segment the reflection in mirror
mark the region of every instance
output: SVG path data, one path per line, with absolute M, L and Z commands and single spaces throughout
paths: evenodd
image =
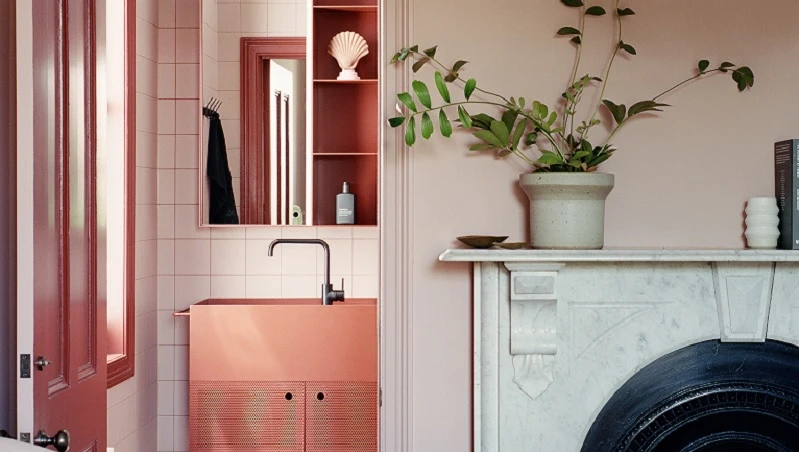
M 268 186 L 263 187 L 269 192 L 263 211 L 263 222 L 258 224 L 287 225 L 304 225 L 306 176 L 305 105 L 305 61 L 296 59 L 271 59 L 269 63 L 269 88 L 267 92 L 271 93 L 269 111 Z

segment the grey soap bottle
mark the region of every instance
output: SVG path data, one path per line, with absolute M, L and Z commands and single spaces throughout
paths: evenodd
M 343 185 L 342 192 L 336 195 L 336 224 L 355 224 L 355 195 L 349 192 L 349 186 L 348 182 L 344 182 Z

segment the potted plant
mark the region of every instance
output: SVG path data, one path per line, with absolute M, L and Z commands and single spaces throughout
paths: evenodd
M 523 97 L 507 96 L 480 87 L 474 78 L 465 79 L 460 75 L 467 62 L 460 60 L 449 66 L 436 59 L 436 46 L 420 51 L 416 45 L 402 49 L 393 56 L 391 63 L 413 62 L 414 74 L 425 66 L 433 66 L 435 87 L 442 102 L 435 106 L 427 85 L 418 79 L 412 82 L 413 94 L 406 92 L 397 94 L 399 116 L 389 119 L 390 127 L 405 127 L 405 144 L 413 146 L 419 133 L 428 140 L 436 129 L 431 114 L 438 114 L 438 130 L 443 137 L 450 137 L 453 131 L 450 117 L 480 140 L 469 149 L 495 153 L 498 157 L 515 156 L 530 165 L 531 172 L 520 175 L 520 184 L 530 199 L 531 245 L 535 248 L 564 249 L 600 249 L 604 242 L 604 202 L 614 183 L 614 175 L 597 172 L 597 167 L 617 151 L 610 142 L 633 118 L 644 113 L 660 112 L 667 105 L 661 100 L 677 88 L 696 80 L 719 74 L 729 74 L 741 92 L 754 85 L 754 74 L 750 68 L 725 61 L 712 69 L 708 60 L 699 61 L 694 75 L 649 99 L 636 102 L 628 107 L 604 97 L 614 63 L 621 54 L 636 55 L 636 48 L 621 39 L 624 21 L 635 13 L 631 8 L 622 8 L 617 0 L 612 15 L 616 23 L 616 45 L 601 75 L 579 75 L 583 45 L 583 34 L 587 19 L 606 15 L 607 11 L 601 6 L 588 6 L 581 0 L 561 0 L 562 5 L 579 10 L 577 27 L 560 27 L 556 36 L 567 38 L 575 48 L 575 60 L 567 86 L 557 105 L 551 107 L 539 101 L 529 101 Z M 584 94 L 591 89 L 600 89 L 597 103 L 582 110 Z M 453 84 L 462 85 L 463 100 L 454 99 L 449 88 Z M 485 111 L 475 114 L 466 108 L 483 107 Z M 531 149 L 539 153 L 534 158 L 527 154 Z M 610 123 L 600 128 L 604 121 Z

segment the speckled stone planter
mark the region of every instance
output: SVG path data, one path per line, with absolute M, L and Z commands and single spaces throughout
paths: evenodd
M 530 200 L 530 215 L 531 247 L 541 249 L 601 249 L 604 244 L 604 220 L 605 200 L 614 186 L 614 178 L 613 174 L 597 173 L 530 173 L 520 175 L 520 184 Z

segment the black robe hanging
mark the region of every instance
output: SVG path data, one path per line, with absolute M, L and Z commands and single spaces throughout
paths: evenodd
M 224 134 L 218 114 L 213 114 L 210 118 L 208 141 L 207 174 L 209 185 L 209 224 L 238 224 L 239 220 L 236 207 L 231 175 L 228 162 Z

